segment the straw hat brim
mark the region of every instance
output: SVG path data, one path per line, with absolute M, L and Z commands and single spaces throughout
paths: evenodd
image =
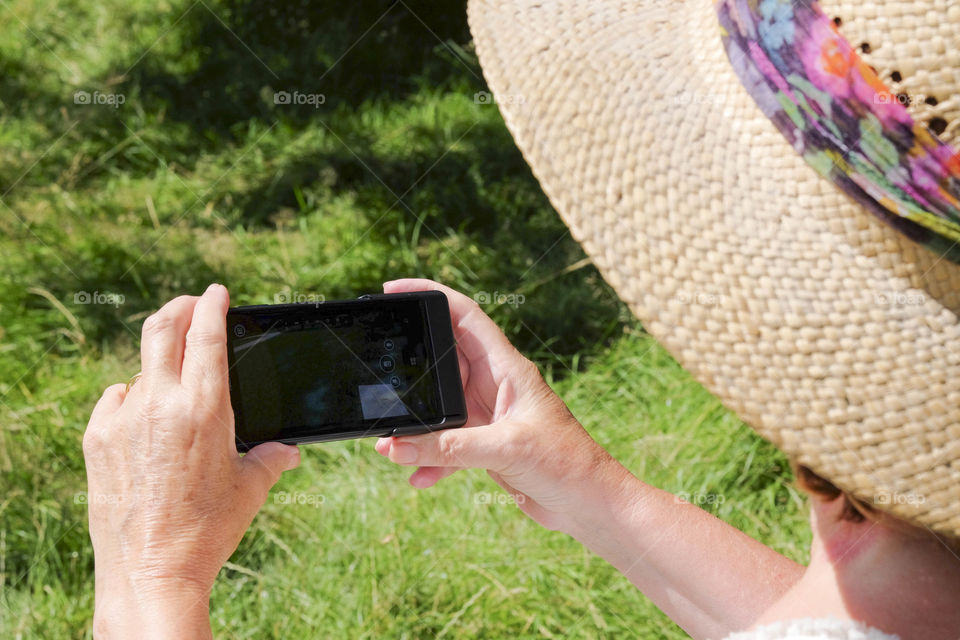
M 725 56 L 712 3 L 705 0 L 588 1 L 470 0 L 468 18 L 483 72 L 507 126 L 549 199 L 608 282 L 654 335 L 696 378 L 755 429 L 801 463 L 879 509 L 946 534 L 960 536 L 960 267 L 917 245 L 872 216 L 803 162 L 744 90 Z

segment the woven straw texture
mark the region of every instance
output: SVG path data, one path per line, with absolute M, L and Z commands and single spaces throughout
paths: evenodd
M 803 162 L 741 87 L 724 54 L 712 3 L 705 0 L 549 0 L 471 0 L 467 10 L 481 65 L 507 125 L 550 200 L 604 276 L 654 336 L 706 387 L 766 438 L 841 487 L 881 509 L 947 534 L 960 535 L 960 266 L 941 260 L 866 213 Z M 849 2 L 823 8 L 857 31 L 850 41 L 869 40 L 876 64 L 940 98 L 939 110 L 956 114 L 960 87 L 960 8 L 931 2 Z M 936 8 L 938 18 L 899 24 L 904 16 L 925 16 Z M 932 33 L 945 42 L 931 52 L 923 38 Z
M 881 2 L 867 2 L 853 1 L 820 3 L 827 13 L 841 19 L 841 32 L 858 51 L 867 63 L 874 67 L 886 85 L 902 98 L 914 118 L 931 126 L 945 142 L 960 148 L 960 2 L 947 0 L 903 2 Z

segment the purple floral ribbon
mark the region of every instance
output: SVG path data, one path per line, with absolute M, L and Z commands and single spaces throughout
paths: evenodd
M 836 24 L 822 12 L 818 3 L 802 0 L 716 0 L 722 39 L 732 66 L 752 98 L 808 164 L 881 219 L 919 243 L 955 262 L 960 262 L 960 154 L 911 117 L 906 108 L 839 33 Z

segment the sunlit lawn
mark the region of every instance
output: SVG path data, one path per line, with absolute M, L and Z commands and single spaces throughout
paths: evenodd
M 508 296 L 484 307 L 523 351 L 533 358 L 591 433 L 641 478 L 670 490 L 703 497 L 704 507 L 800 561 L 806 539 L 803 509 L 783 460 L 694 382 L 646 334 L 586 260 L 534 181 L 493 105 L 475 103 L 474 93 L 486 89 L 470 43 L 462 4 L 396 3 L 80 2 L 0 2 L 0 417 L 0 637 L 89 638 L 93 603 L 92 556 L 87 537 L 81 435 L 99 390 L 136 372 L 139 326 L 149 312 L 180 292 L 198 293 L 212 280 L 227 284 L 236 303 L 267 302 L 299 296 L 353 297 L 399 276 L 431 276 L 480 299 Z M 430 491 L 418 492 L 406 485 L 406 471 L 386 463 L 367 440 L 304 447 L 304 464 L 282 481 L 217 583 L 212 604 L 214 630 L 224 638 L 643 637 L 679 638 L 684 636 L 622 577 L 573 541 L 529 522 L 482 471 L 461 472 Z M 274 92 L 323 95 L 322 106 L 274 104 Z

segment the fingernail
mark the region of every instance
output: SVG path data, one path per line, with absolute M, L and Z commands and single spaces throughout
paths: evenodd
M 394 443 L 391 452 L 393 461 L 399 464 L 409 464 L 414 462 L 417 458 L 417 450 L 414 445 L 407 443 Z
M 390 285 L 397 281 L 395 280 L 390 280 L 392 281 L 387 281 L 383 283 L 383 287 L 385 288 L 389 285 Z
M 218 283 L 211 283 L 206 289 L 205 293 L 217 292 L 225 288 L 224 286 Z

